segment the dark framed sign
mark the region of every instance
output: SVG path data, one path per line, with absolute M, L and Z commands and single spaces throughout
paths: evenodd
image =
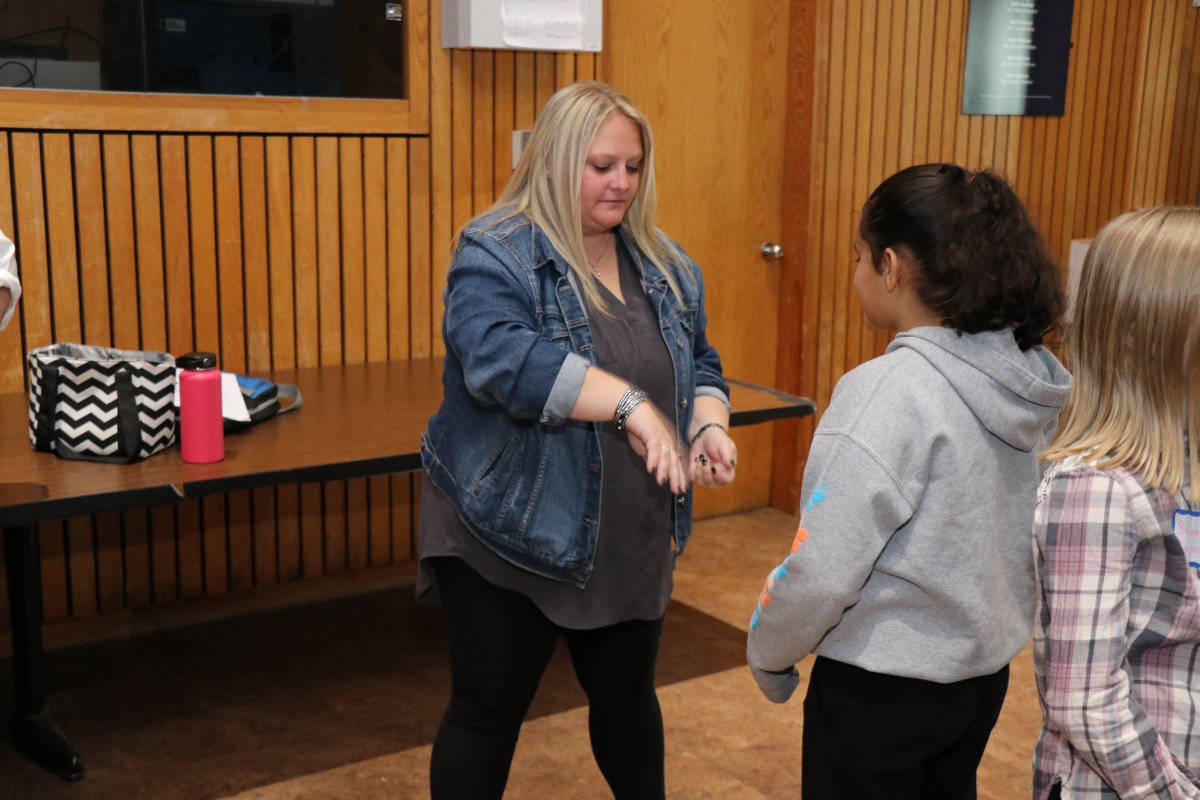
M 1064 112 L 1072 28 L 1074 0 L 970 0 L 962 111 L 966 114 L 1061 116 Z

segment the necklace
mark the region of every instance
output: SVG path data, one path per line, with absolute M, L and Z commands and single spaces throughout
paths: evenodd
M 595 262 L 589 261 L 588 262 L 590 270 L 597 279 L 601 278 L 600 268 L 599 266 L 607 253 L 609 244 L 612 240 L 613 235 L 610 231 L 609 235 L 609 239 L 605 244 L 600 254 L 597 258 Z

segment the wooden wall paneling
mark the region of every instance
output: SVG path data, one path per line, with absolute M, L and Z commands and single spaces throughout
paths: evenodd
M 52 320 L 49 337 L 43 344 L 60 341 L 82 342 L 79 271 L 76 234 L 76 209 L 74 197 L 74 178 L 71 166 L 71 136 L 64 133 L 51 133 L 42 136 L 43 174 L 45 185 L 46 230 L 53 233 L 47 236 L 47 260 L 54 267 L 50 285 L 50 305 Z M 28 294 L 25 263 L 24 240 L 18 255 L 18 265 L 23 283 Z M 12 353 L 10 368 L 23 366 L 22 353 Z M 1 381 L 5 385 L 20 388 L 20 381 Z M 20 344 L 19 336 L 9 336 L 9 343 Z
M 936 5 L 916 2 L 919 21 L 912 42 L 906 44 L 910 49 L 906 52 L 905 65 L 910 74 L 911 85 L 906 87 L 906 92 L 911 92 L 913 99 L 912 123 L 913 127 L 911 160 L 915 164 L 930 162 L 931 128 L 930 111 L 932 104 L 934 56 L 934 49 L 928 46 L 933 40 L 936 22 Z
M 1194 169 L 1189 151 L 1195 138 L 1196 110 L 1199 104 L 1195 102 L 1197 75 L 1197 49 L 1192 43 L 1196 41 L 1197 13 L 1189 7 L 1178 9 L 1183 14 L 1177 25 L 1179 32 L 1176 37 L 1179 44 L 1170 74 L 1174 76 L 1175 93 L 1172 117 L 1174 121 L 1167 158 L 1169 184 L 1166 199 L 1170 203 L 1196 205 L 1199 173 Z
M 219 277 L 218 272 L 216 202 L 214 184 L 214 166 L 213 136 L 193 135 L 187 139 L 187 156 L 188 162 L 187 185 L 189 200 L 188 219 L 191 251 L 192 305 L 194 332 L 194 346 L 197 350 L 216 352 L 222 363 L 226 361 L 221 345 Z
M 837 270 L 837 313 L 845 315 L 845 349 L 841 357 L 843 366 L 859 363 L 873 347 L 873 337 L 852 290 L 853 263 L 851 246 L 860 209 L 875 182 L 874 176 L 885 174 L 899 157 L 895 147 L 898 137 L 900 103 L 898 71 L 894 76 L 889 68 L 890 57 L 898 50 L 903 53 L 903 41 L 891 41 L 887 34 L 893 21 L 890 17 L 891 3 L 863 3 L 856 38 L 865 45 L 851 51 L 851 58 L 857 60 L 857 74 L 848 71 L 847 78 L 861 85 L 880 87 L 872 95 L 869 113 L 853 115 L 854 158 L 848 160 L 851 171 L 843 188 L 842 213 L 839 219 L 844 245 L 830 266 Z
M 421 477 L 414 474 L 402 474 L 388 477 L 390 492 L 390 545 L 391 557 L 394 563 L 413 562 L 416 557 L 416 537 L 414 529 L 416 498 L 419 494 Z
M 203 579 L 203 592 L 205 596 L 216 596 L 228 593 L 230 586 L 230 552 L 226 520 L 226 495 L 211 495 L 200 499 L 200 530 L 202 553 Z
M 816 380 L 810 390 L 819 410 L 828 406 L 828 388 L 836 372 L 832 351 L 832 342 L 835 325 L 833 314 L 835 281 L 829 265 L 835 263 L 834 244 L 830 232 L 837 229 L 838 214 L 835 199 L 838 188 L 839 161 L 833 157 L 837 147 L 829 147 L 824 160 L 818 161 L 822 192 L 814 195 L 816 208 L 820 209 L 820 248 L 814 262 L 820 280 L 809 284 L 817 299 L 817 325 L 809 345 L 815 350 Z M 838 42 L 845 37 L 846 19 L 846 4 L 833 4 L 832 12 L 818 32 L 820 47 L 827 55 L 827 72 L 818 76 L 817 81 L 823 92 L 823 115 L 818 113 L 814 127 L 819 140 L 828 143 L 842 142 L 842 109 L 845 99 L 842 77 L 845 71 L 846 52 Z
M 347 507 L 347 482 L 337 481 L 322 484 L 324 564 L 323 574 L 330 575 L 347 572 L 349 552 L 348 525 L 346 517 Z
M 346 537 L 346 565 L 349 570 L 359 570 L 368 566 L 370 562 L 371 516 L 372 507 L 369 492 L 370 479 L 365 478 L 346 482 L 346 501 L 345 515 Z
M 493 124 L 494 147 L 491 159 L 493 167 L 491 181 L 491 190 L 493 198 L 499 195 L 511 176 L 513 155 L 512 138 L 513 131 L 521 129 L 517 127 L 516 93 L 514 84 L 516 67 L 515 54 L 511 51 L 500 51 L 495 53 L 494 68 L 495 102 Z
M 139 334 L 140 349 L 168 351 L 167 317 L 162 230 L 161 188 L 159 184 L 158 138 L 150 133 L 130 136 L 130 148 L 132 191 L 133 246 L 137 265 L 137 282 Z
M 342 237 L 343 312 L 345 323 L 344 359 L 346 363 L 362 363 L 366 358 L 366 327 L 369 323 L 366 301 L 366 241 L 364 155 L 362 137 L 343 136 L 340 141 L 341 177 L 339 195 L 341 199 Z M 357 570 L 368 566 L 370 529 L 368 479 L 360 479 L 344 482 L 344 513 L 330 522 L 344 524 L 346 570 Z
M 386 141 L 386 192 L 385 213 L 387 280 L 387 346 L 390 357 L 394 359 L 408 358 L 411 349 L 409 321 L 411 310 L 409 281 L 417 263 L 410 257 L 409 156 L 408 139 L 393 138 Z M 428 230 L 428 217 L 424 228 Z
M 280 529 L 285 526 L 295 529 L 294 486 L 289 486 L 293 502 L 291 506 L 276 503 L 277 498 L 283 487 L 257 489 L 250 492 L 251 507 L 250 520 L 253 552 L 251 581 L 254 587 L 264 587 L 280 583 L 280 562 L 286 552 L 290 563 L 299 564 L 299 546 L 298 537 L 280 537 Z M 295 578 L 295 569 L 289 577 Z
M 315 578 L 325 573 L 325 560 L 323 502 L 324 498 L 321 484 L 308 482 L 300 485 L 300 506 L 298 518 L 300 532 L 301 572 L 302 578 Z
M 496 139 L 498 135 L 496 128 L 495 52 L 490 50 L 474 51 L 472 62 L 471 77 L 472 118 L 471 122 L 472 146 L 470 153 L 472 198 L 470 216 L 475 216 L 491 205 L 495 197 L 493 182 L 494 170 L 487 167 L 495 162 Z
M 1188 180 L 1188 167 L 1185 143 L 1180 135 L 1180 131 L 1187 130 L 1193 137 L 1195 128 L 1189 128 L 1190 107 L 1187 101 L 1192 75 L 1190 67 L 1192 49 L 1182 44 L 1191 38 L 1196 14 L 1184 14 L 1177 22 L 1177 36 L 1181 46 L 1172 59 L 1170 70 L 1175 86 L 1171 99 L 1171 116 L 1173 123 L 1169 140 L 1165 146 L 1167 163 L 1175 165 L 1175 169 L 1169 169 L 1166 178 L 1166 196 L 1171 199 L 1186 196 L 1181 190 Z M 1188 193 L 1194 198 L 1194 190 Z
M 6 332 L 0 335 L 0 391 L 24 391 L 24 335 L 23 310 L 14 315 Z M 11 133 L 0 131 L 0 230 L 11 238 L 17 235 L 13 203 L 15 188 L 13 173 L 14 167 L 11 148 Z M 0 592 L 7 592 L 5 585 L 0 577 Z M 0 620 L 6 618 L 0 608 Z
M 362 141 L 363 205 L 364 313 L 365 361 L 380 362 L 389 360 L 389 281 L 391 266 L 389 257 L 387 217 L 388 187 L 387 141 L 380 137 L 369 137 Z
M 1112 127 L 1110 117 L 1109 88 L 1116 83 L 1115 74 L 1119 69 L 1120 56 L 1115 50 L 1115 43 L 1119 35 L 1119 30 L 1115 24 L 1115 15 L 1119 12 L 1114 2 L 1096 10 L 1093 30 L 1097 40 L 1098 63 L 1106 66 L 1106 80 L 1093 82 L 1088 88 L 1088 101 L 1091 112 L 1092 129 L 1089 139 L 1100 157 L 1092 159 L 1084 177 L 1084 193 L 1087 200 L 1086 216 L 1074 227 L 1071 239 L 1076 237 L 1075 231 L 1094 231 L 1106 217 L 1110 187 L 1102 183 L 1107 161 L 1112 160 L 1104 157 L 1107 134 Z
M 242 244 L 244 327 L 244 373 L 259 374 L 270 369 L 272 364 L 270 265 L 269 267 L 265 139 L 259 136 L 243 136 L 238 139 L 238 158 L 240 166 L 240 201 Z
M 530 130 L 540 107 L 535 89 L 536 85 L 536 65 L 535 54 L 531 52 L 518 52 L 515 56 L 515 122 L 517 129 Z
M 833 201 L 835 211 L 826 268 L 832 271 L 832 367 L 839 376 L 852 361 L 857 361 L 857 353 L 850 354 L 849 341 L 852 332 L 856 337 L 861 331 L 858 317 L 851 318 L 851 273 L 845 266 L 849 258 L 846 246 L 853 229 L 856 189 L 855 180 L 856 170 L 865 150 L 865 141 L 859 138 L 861 115 L 855 113 L 859 101 L 853 88 L 862 85 L 864 52 L 869 56 L 871 48 L 847 48 L 840 89 L 845 106 L 842 118 L 841 145 L 853 147 L 841 160 Z M 863 3 L 847 6 L 845 35 L 852 41 L 863 41 L 864 32 Z
M 346 136 L 339 140 L 339 180 L 341 252 L 340 256 L 343 332 L 343 363 L 362 364 L 366 359 L 366 282 L 363 155 L 362 138 Z
M 1183 41 L 1188 43 L 1184 51 L 1188 82 L 1185 98 L 1181 101 L 1186 109 L 1186 116 L 1182 125 L 1178 126 L 1176 134 L 1181 144 L 1182 154 L 1180 158 L 1181 174 L 1186 175 L 1186 181 L 1179 189 L 1178 198 L 1180 203 L 1191 205 L 1200 205 L 1200 148 L 1191 146 L 1195 137 L 1191 135 L 1200 125 L 1200 104 L 1191 99 L 1200 96 L 1200 47 L 1197 43 L 1200 39 L 1200 18 L 1193 14 L 1188 19 L 1188 32 Z
M 474 178 L 473 143 L 476 135 L 473 102 L 473 52 L 469 50 L 455 50 L 451 56 L 452 77 L 451 82 L 451 111 L 452 115 L 451 142 L 453 161 L 450 177 L 450 192 L 453 229 L 457 230 L 471 218 L 474 212 L 473 201 Z M 435 247 L 441 245 L 435 241 Z
M 923 59 L 921 32 L 922 18 L 921 5 L 919 1 L 896 5 L 907 22 L 902 42 L 892 46 L 892 59 L 889 70 L 900 72 L 899 91 L 900 105 L 908 111 L 903 115 L 898 115 L 897 166 L 918 163 L 915 133 L 920 113 L 918 87 Z
M 311 137 L 296 137 L 292 139 L 291 162 L 293 277 L 295 292 L 294 306 L 296 349 L 296 367 L 318 366 L 321 361 L 321 338 L 318 308 L 320 293 L 318 262 L 316 139 Z
M 387 475 L 371 477 L 368 481 L 368 504 L 366 526 L 366 554 L 364 566 L 381 566 L 392 563 L 393 557 L 391 545 L 391 480 Z
M 186 137 L 177 135 L 166 135 L 159 138 L 159 158 L 166 302 L 168 310 L 168 352 L 181 354 L 195 350 L 195 334 L 192 298 L 191 248 L 188 176 L 189 162 Z
M 154 604 L 161 604 L 175 601 L 178 596 L 177 550 L 175 543 L 177 531 L 176 516 L 176 509 L 168 506 L 158 506 L 149 509 L 147 539 L 148 544 L 149 590 L 149 603 Z
M 265 146 L 266 216 L 268 265 L 268 298 L 270 313 L 270 344 L 271 368 L 294 368 L 297 364 L 296 297 L 297 277 L 294 273 L 295 257 L 295 245 L 293 233 L 293 192 L 291 138 L 283 136 L 267 137 Z
M 72 588 L 68 551 L 68 544 L 71 534 L 71 525 L 90 524 L 90 520 L 64 520 L 41 523 L 37 527 L 41 560 L 41 574 L 43 590 L 42 605 L 43 620 L 47 622 L 63 620 L 70 617 Z M 8 602 L 6 585 L 5 601 L 7 607 Z
M 946 100 L 946 86 L 947 62 L 953 59 L 945 48 L 934 46 L 947 38 L 951 17 L 943 3 L 929 9 L 931 19 L 932 31 L 927 50 L 930 63 L 928 85 L 929 98 L 928 113 L 928 143 L 923 162 L 930 163 L 944 159 L 944 149 L 943 144 L 945 125 L 945 110 L 947 103 L 953 104 L 953 100 Z
M 226 519 L 208 523 L 210 528 L 215 528 L 218 535 L 223 533 L 227 544 L 227 559 L 228 591 L 246 590 L 253 587 L 256 564 L 252 498 L 251 490 L 231 491 L 224 496 Z
M 50 571 L 51 584 L 46 585 L 47 563 L 43 562 L 43 594 L 58 595 L 63 581 L 66 581 L 67 612 L 73 617 L 84 617 L 96 615 L 98 608 L 96 567 L 95 560 L 93 519 L 89 517 L 74 517 L 66 521 L 65 554 L 66 573 L 60 573 L 56 570 Z M 59 544 L 51 532 L 51 542 L 46 542 L 44 537 L 41 544 L 50 544 L 51 565 L 53 564 Z M 43 609 L 44 617 L 47 612 Z
M 458 124 L 453 105 L 457 87 L 454 52 L 439 48 L 434 44 L 430 59 L 430 138 L 409 140 L 410 251 L 409 270 L 410 332 L 410 357 L 440 356 L 445 352 L 440 333 L 442 314 L 441 295 L 449 262 L 448 257 L 453 232 L 457 230 L 453 175 L 460 162 L 454 131 Z
M 196 500 L 187 500 L 175 509 L 176 525 L 176 557 L 177 583 L 175 596 L 164 595 L 163 600 L 176 599 L 192 600 L 203 597 L 205 592 L 205 555 L 201 516 L 201 503 Z
M 959 164 L 968 164 L 971 160 L 968 140 L 971 123 L 971 118 L 961 114 L 961 109 L 963 86 L 963 58 L 967 33 L 969 4 L 963 0 L 957 0 L 952 4 L 955 11 L 950 31 L 949 52 L 953 60 L 954 68 L 948 76 L 948 92 L 955 100 L 955 110 L 947 114 L 951 121 L 953 129 L 953 147 L 951 160 Z
M 139 509 L 122 513 L 120 521 L 121 538 L 120 542 L 121 558 L 124 579 L 121 600 L 115 609 L 145 607 L 151 605 L 152 595 L 151 585 L 152 569 L 150 557 L 150 518 L 148 509 Z
M 276 545 L 273 556 L 276 581 L 283 583 L 303 578 L 303 560 L 304 542 L 302 537 L 301 506 L 301 486 L 297 484 L 277 486 L 271 501 L 264 499 L 260 507 L 259 495 L 255 495 L 256 513 L 261 509 L 261 516 L 264 520 L 262 538 L 269 538 L 273 526 Z M 270 580 L 269 565 L 270 555 L 264 553 L 261 557 L 265 570 L 256 576 L 260 585 L 265 585 Z M 268 503 L 273 501 L 274 513 L 269 515 Z M 259 528 L 256 521 L 256 535 Z
M 1092 151 L 1094 145 L 1093 132 L 1096 110 L 1095 91 L 1101 81 L 1087 78 L 1095 72 L 1100 73 L 1107 70 L 1102 58 L 1100 25 L 1103 21 L 1103 11 L 1094 7 L 1080 8 L 1072 31 L 1079 31 L 1072 52 L 1076 59 L 1074 72 L 1068 75 L 1073 84 L 1069 92 L 1072 111 L 1063 121 L 1069 129 L 1069 139 L 1065 143 L 1068 156 L 1065 183 L 1058 186 L 1058 191 L 1066 195 L 1061 228 L 1052 224 L 1049 232 L 1054 247 L 1070 239 L 1070 232 L 1085 227 L 1090 199 L 1087 190 Z
M 48 256 L 45 205 L 43 162 L 41 150 L 41 138 L 37 133 L 20 132 L 11 134 L 14 191 L 13 195 L 15 228 L 6 231 L 20 244 L 18 265 L 23 291 L 20 308 L 26 340 L 34 347 L 52 343 L 51 301 L 53 289 Z
M 1156 178 L 1152 157 L 1155 152 L 1156 135 L 1159 129 L 1161 83 L 1153 78 L 1159 74 L 1159 55 L 1166 48 L 1162 46 L 1166 22 L 1161 3 L 1154 3 L 1152 13 L 1144 15 L 1141 47 L 1144 54 L 1143 82 L 1139 86 L 1140 90 L 1136 100 L 1136 121 L 1135 126 L 1133 204 L 1138 207 L 1151 204 L 1155 189 Z
M 1102 189 L 1107 200 L 1097 224 L 1102 224 L 1126 208 L 1125 200 L 1127 196 L 1129 157 L 1129 125 L 1127 117 L 1133 86 L 1133 78 L 1137 73 L 1135 52 L 1137 47 L 1139 22 L 1135 20 L 1140 4 L 1117 4 L 1113 10 L 1115 28 L 1120 32 L 1114 43 L 1115 52 L 1114 59 L 1119 65 L 1110 76 L 1108 91 L 1108 109 L 1103 151 L 1106 156 L 1100 170 Z M 1096 230 L 1079 231 L 1079 236 L 1090 237 Z
M 111 306 L 112 342 L 114 347 L 137 350 L 140 346 L 137 267 L 134 229 L 133 198 L 129 136 L 124 134 L 106 134 L 101 138 L 104 189 L 102 208 L 87 208 L 88 213 L 96 213 L 105 224 L 107 236 L 107 273 Z M 90 204 L 91 198 L 80 198 Z
M 820 229 L 816 198 L 822 193 L 824 139 L 814 135 L 814 119 L 821 115 L 826 92 L 814 79 L 814 74 L 828 59 L 828 48 L 819 48 L 815 35 L 819 13 L 815 6 L 828 7 L 805 0 L 792 0 L 789 7 L 788 82 L 786 104 L 788 119 L 785 127 L 784 190 L 782 243 L 787 254 L 781 265 L 779 331 L 780 354 L 775 385 L 795 393 L 808 392 L 815 383 L 814 360 L 806 344 L 814 334 L 817 308 L 819 272 L 815 255 L 819 247 Z M 800 484 L 813 426 L 811 417 L 800 420 L 788 420 L 775 423 L 770 504 L 793 514 L 798 508 Z
M 558 57 L 555 53 L 537 52 L 534 56 L 534 69 L 535 73 L 534 88 L 534 99 L 535 115 L 545 104 L 558 87 L 557 82 L 557 63 Z
M 96 613 L 110 613 L 123 608 L 125 583 L 122 546 L 122 515 L 116 511 L 94 515 L 93 521 L 94 552 L 80 552 L 78 560 L 72 557 L 72 565 L 89 559 L 93 562 L 95 573 Z
M 438 178 L 435 186 L 430 143 L 423 140 L 412 140 L 409 146 L 410 158 L 409 162 L 410 270 L 409 280 L 411 357 L 420 358 L 444 353 L 438 326 L 441 319 L 441 293 L 447 268 L 451 234 L 451 203 L 447 178 Z
M 575 55 L 571 53 L 565 53 L 556 55 L 555 64 L 556 73 L 555 80 L 556 88 L 564 86 L 576 80 L 576 66 Z
M 1151 156 L 1155 165 L 1153 188 L 1147 204 L 1158 204 L 1168 199 L 1170 193 L 1168 185 L 1170 170 L 1168 166 L 1168 154 L 1176 122 L 1174 96 L 1179 84 L 1176 80 L 1175 66 L 1180 48 L 1179 29 L 1182 25 L 1181 11 L 1195 12 L 1190 7 L 1178 2 L 1159 3 L 1159 11 L 1164 26 L 1161 43 L 1154 51 L 1158 63 L 1151 74 L 1155 75 L 1155 109 L 1159 118 L 1155 120 L 1156 134 L 1151 140 L 1152 146 Z
M 339 157 L 339 147 L 337 138 L 325 136 L 317 139 L 315 152 L 316 192 L 317 262 L 318 276 L 317 319 L 319 331 L 321 364 L 338 364 L 343 362 L 343 329 L 341 271 L 341 240 Z

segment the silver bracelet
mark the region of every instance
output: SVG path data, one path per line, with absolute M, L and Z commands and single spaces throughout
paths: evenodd
M 622 396 L 617 404 L 612 422 L 619 431 L 623 430 L 630 414 L 643 402 L 648 398 L 645 391 L 635 385 L 631 384 Z
M 728 435 L 728 431 L 725 426 L 717 422 L 710 422 L 701 426 L 689 441 L 689 447 L 694 445 L 708 429 L 715 428 L 719 428 Z

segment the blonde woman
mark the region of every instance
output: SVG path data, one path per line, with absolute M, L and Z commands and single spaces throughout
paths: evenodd
M 1034 798 L 1200 798 L 1200 729 L 1196 726 L 1200 703 L 1200 474 L 1195 447 L 1200 413 L 1200 208 L 1155 208 L 1122 215 L 1106 225 L 1093 240 L 1085 263 L 1065 345 L 1075 381 L 1057 435 L 1044 455 L 1051 463 L 1040 487 L 1034 525 L 1039 586 L 1033 653 L 1044 726 L 1034 755 Z
M 664 797 L 662 718 L 654 688 L 654 666 L 676 558 L 687 543 L 691 522 L 690 482 L 722 486 L 734 478 L 736 450 L 728 435 L 728 394 L 718 355 L 707 341 L 702 276 L 690 257 L 656 228 L 652 137 L 646 120 L 627 98 L 604 84 L 580 81 L 558 91 L 539 114 L 511 181 L 493 207 L 459 231 L 444 297 L 444 400 L 423 438 L 423 462 L 428 475 L 421 502 L 419 598 L 439 599 L 450 623 L 452 696 L 432 749 L 432 798 L 501 798 L 521 725 L 558 637 L 563 634 L 589 705 L 589 732 L 595 759 L 617 800 Z

